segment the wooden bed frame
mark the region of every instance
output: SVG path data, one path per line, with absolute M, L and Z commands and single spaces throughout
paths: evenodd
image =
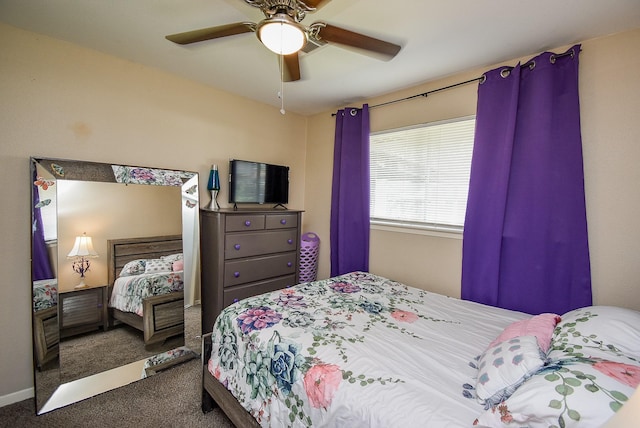
M 221 383 L 208 371 L 207 364 L 211 354 L 212 348 L 212 344 L 211 340 L 212 332 L 202 336 L 202 352 L 201 357 L 203 365 L 202 404 L 202 411 L 206 413 L 218 407 L 223 411 L 236 427 L 260 428 L 260 425 L 253 417 Z
M 58 309 L 57 305 L 52 307 L 34 312 L 33 319 L 34 343 L 36 365 L 39 370 L 46 370 L 50 362 L 57 360 L 59 353 Z
M 114 308 L 109 307 L 109 323 L 112 327 L 117 321 L 127 324 L 143 332 L 145 348 L 164 342 L 167 338 L 184 333 L 184 292 L 174 292 L 168 294 L 149 297 L 143 300 L 143 317 L 133 313 L 124 312 Z M 138 259 L 151 259 L 182 252 L 182 237 L 178 235 L 139 238 L 117 239 L 108 240 L 108 299 L 110 300 L 115 280 L 126 263 Z

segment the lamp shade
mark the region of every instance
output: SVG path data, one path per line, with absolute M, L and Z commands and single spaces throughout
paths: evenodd
M 67 258 L 84 257 L 91 257 L 93 258 L 98 257 L 98 253 L 94 250 L 91 237 L 86 236 L 86 232 L 83 236 L 79 236 L 75 238 L 75 242 L 72 250 L 68 253 Z
M 220 190 L 220 183 L 218 170 L 217 165 L 215 165 L 215 164 L 211 166 L 207 187 L 208 190 Z
M 287 55 L 292 54 L 300 50 L 307 43 L 305 29 L 286 14 L 277 14 L 270 18 L 264 20 L 259 23 L 256 30 L 257 37 L 267 48 L 279 55 Z

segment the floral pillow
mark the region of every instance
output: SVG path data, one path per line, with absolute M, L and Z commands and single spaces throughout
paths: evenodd
M 164 261 L 166 261 L 172 263 L 178 260 L 183 260 L 183 253 L 175 253 L 177 254 L 173 254 L 165 256 L 161 256 L 160 259 Z
M 118 276 L 123 277 L 135 275 L 139 275 L 145 273 L 146 260 L 142 259 L 138 259 L 129 262 L 125 264 Z
M 640 312 L 618 307 L 600 306 L 593 306 L 574 310 L 564 315 L 555 330 L 550 356 L 554 358 L 598 358 L 620 362 L 640 365 Z
M 520 336 L 537 336 L 538 343 L 543 352 L 547 352 L 549 348 L 553 333 L 556 326 L 561 319 L 557 314 L 549 313 L 543 313 L 524 320 L 517 321 L 507 326 L 499 336 L 489 345 L 490 347 L 505 340 Z
M 580 361 L 563 360 L 552 363 L 528 379 L 507 400 L 493 405 L 475 420 L 474 425 L 481 427 L 510 427 L 514 428 L 527 427 L 593 427 L 602 426 L 629 399 L 640 382 L 640 367 L 616 362 L 598 360 Z
M 172 262 L 167 261 L 160 259 L 151 259 L 146 261 L 145 273 L 149 274 L 152 273 L 158 273 L 171 272 L 173 268 L 172 267 Z
M 537 338 L 533 336 L 520 336 L 499 343 L 489 348 L 478 359 L 478 377 L 476 383 L 476 394 L 479 402 L 489 407 L 501 402 L 507 398 L 525 381 L 534 373 L 540 370 L 547 362 L 545 355 L 539 348 Z
M 183 271 L 184 269 L 184 260 L 180 259 L 181 260 L 177 260 L 172 263 L 172 269 L 174 272 Z

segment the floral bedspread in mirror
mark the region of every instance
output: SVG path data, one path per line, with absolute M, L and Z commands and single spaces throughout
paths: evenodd
M 57 279 L 49 279 L 34 281 L 33 284 L 33 311 L 40 311 L 57 305 Z
M 143 316 L 143 300 L 148 297 L 165 294 L 178 291 L 184 291 L 183 271 L 179 272 L 168 272 L 136 275 L 117 278 L 114 283 L 113 290 L 109 305 L 124 312 L 131 312 Z

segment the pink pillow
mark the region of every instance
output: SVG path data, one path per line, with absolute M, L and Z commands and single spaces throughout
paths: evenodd
M 184 262 L 182 259 L 174 261 L 172 267 L 174 272 L 181 271 L 183 271 L 184 267 Z
M 515 322 L 506 327 L 503 331 L 489 346 L 489 348 L 500 342 L 520 336 L 536 336 L 539 347 L 545 354 L 550 346 L 552 336 L 556 325 L 561 319 L 560 315 L 549 313 L 544 313 L 532 317 L 532 318 Z

